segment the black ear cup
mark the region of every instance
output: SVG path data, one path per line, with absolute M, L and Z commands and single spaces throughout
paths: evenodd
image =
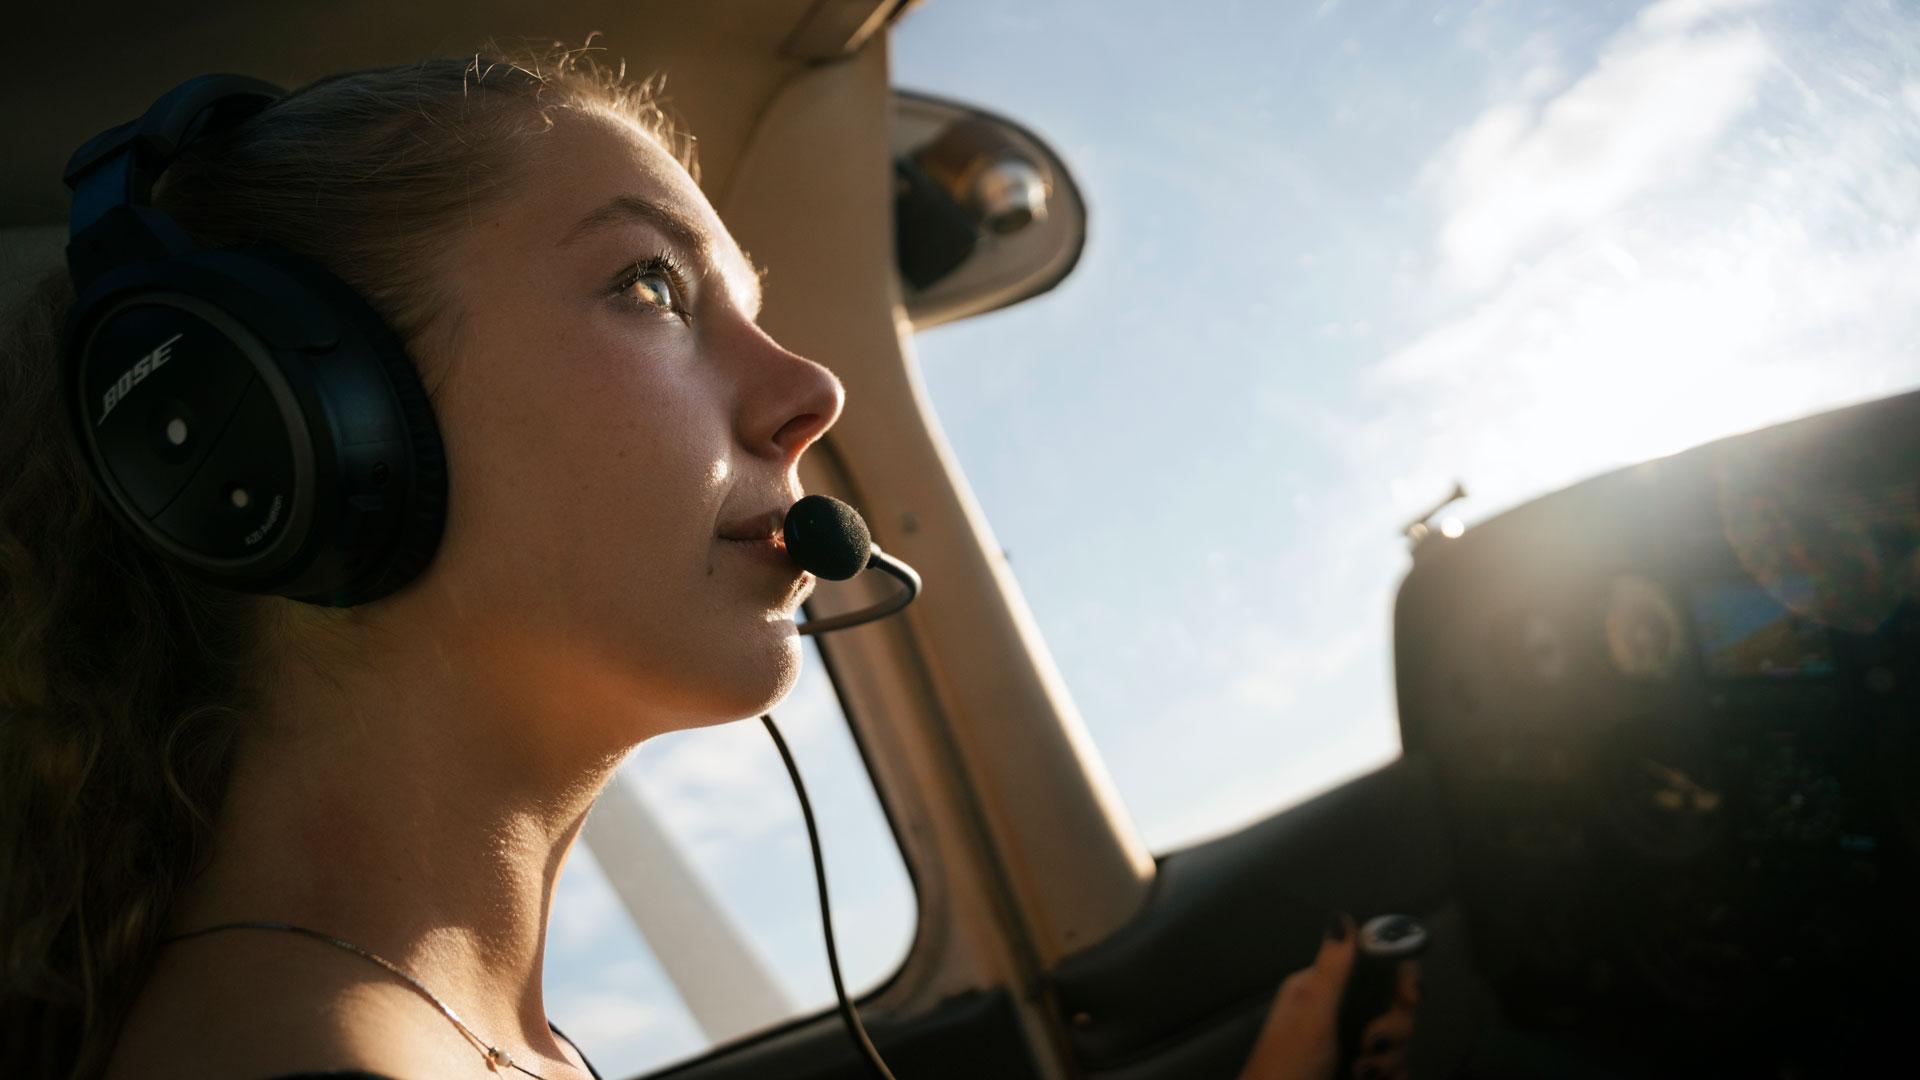
M 399 339 L 356 292 L 315 263 L 281 250 L 255 248 L 207 251 L 125 266 L 102 277 L 76 307 L 71 342 L 69 412 L 83 452 L 116 514 L 158 553 L 204 579 L 241 591 L 274 593 L 329 607 L 364 603 L 400 588 L 427 566 L 443 532 L 446 504 L 446 459 L 428 395 Z
M 239 591 L 276 594 L 327 607 L 368 603 L 405 586 L 429 565 L 444 530 L 448 490 L 444 448 L 428 394 L 397 335 L 351 287 L 311 259 L 273 247 L 202 249 L 149 199 L 153 185 L 181 148 L 208 129 L 256 114 L 282 94 L 277 87 L 241 76 L 211 75 L 191 79 L 162 96 L 144 116 L 89 139 L 69 163 L 65 179 L 75 189 L 67 260 L 78 294 L 64 339 L 69 429 L 103 499 L 117 517 L 160 556 L 205 579 Z
M 380 438 L 336 444 L 350 465 L 346 481 L 348 531 L 340 546 L 354 549 L 361 565 L 353 578 L 325 592 L 294 598 L 330 606 L 351 606 L 391 593 L 416 578 L 433 559 L 444 531 L 448 501 L 448 480 L 444 444 L 427 388 L 400 338 L 357 292 L 321 266 L 276 249 L 255 252 L 296 280 L 343 322 L 344 338 L 360 342 L 356 348 L 329 358 L 328 363 L 376 367 L 385 378 L 386 396 L 371 403 L 378 420 L 365 426 Z M 355 530 L 377 531 L 377 538 L 355 536 Z

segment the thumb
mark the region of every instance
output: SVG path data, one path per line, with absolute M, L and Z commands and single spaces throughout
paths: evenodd
M 1336 912 L 1331 916 L 1313 967 L 1328 992 L 1332 1001 L 1337 1004 L 1351 973 L 1357 950 L 1357 932 L 1352 918 L 1344 912 Z

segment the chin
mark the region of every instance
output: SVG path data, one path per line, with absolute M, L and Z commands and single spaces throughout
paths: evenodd
M 788 621 L 789 632 L 787 642 L 782 646 L 783 652 L 771 669 L 760 673 L 766 680 L 763 690 L 747 708 L 742 717 L 757 717 L 772 710 L 785 702 L 798 682 L 803 659 L 799 636 L 791 631 L 792 623 Z
M 709 705 L 700 711 L 714 724 L 754 718 L 773 710 L 788 698 L 798 681 L 803 661 L 800 638 L 789 619 L 785 633 L 777 638 L 756 641 L 737 662 L 710 673 L 703 689 Z

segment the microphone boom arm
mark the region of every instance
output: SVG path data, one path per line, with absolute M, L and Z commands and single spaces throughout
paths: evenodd
M 842 629 L 879 619 L 902 609 L 916 598 L 921 588 L 921 578 L 912 567 L 885 553 L 877 544 L 871 546 L 869 560 L 865 569 L 879 569 L 898 579 L 905 587 L 902 591 L 877 604 L 864 609 L 818 620 L 810 620 L 796 628 L 799 635 L 811 635 Z

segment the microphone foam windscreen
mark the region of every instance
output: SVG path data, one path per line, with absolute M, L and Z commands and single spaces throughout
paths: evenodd
M 858 512 L 846 503 L 830 497 L 816 494 L 804 497 L 790 508 L 783 523 L 783 536 L 789 555 L 800 568 L 821 578 L 846 581 L 864 570 L 870 560 L 872 541 L 868 526 Z

